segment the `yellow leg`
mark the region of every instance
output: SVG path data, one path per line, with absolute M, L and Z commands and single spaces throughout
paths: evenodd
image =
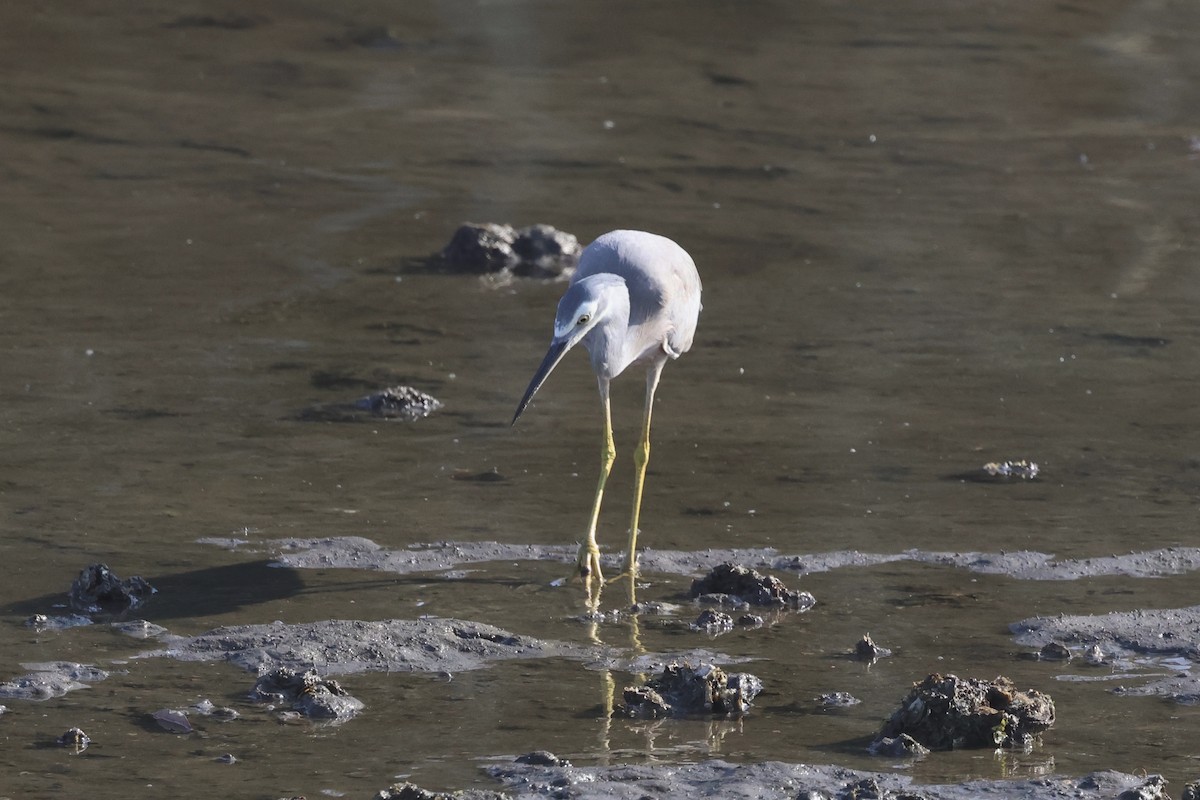
M 639 529 L 640 511 L 645 475 L 650 453 L 650 431 L 654 397 L 664 363 L 659 359 L 648 369 L 646 399 L 641 435 L 634 454 L 635 467 L 633 504 L 626 563 L 626 570 L 630 583 L 629 595 L 631 604 L 635 603 L 635 589 L 637 574 L 636 546 Z
M 588 607 L 593 611 L 598 610 L 601 590 L 604 582 L 600 562 L 600 553 L 596 538 L 596 534 L 605 485 L 615 459 L 616 454 L 612 431 L 608 380 L 599 378 L 599 387 L 604 413 L 604 439 L 601 456 L 601 468 L 586 539 L 580 547 L 577 562 L 578 572 L 583 579 L 588 596 Z

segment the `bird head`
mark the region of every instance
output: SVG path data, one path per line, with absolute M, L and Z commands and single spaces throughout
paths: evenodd
M 554 327 L 554 335 L 548 351 L 533 377 L 515 413 L 512 424 L 516 423 L 536 392 L 569 350 L 582 341 L 600 324 L 612 315 L 614 307 L 620 303 L 620 295 L 624 292 L 624 306 L 628 314 L 628 298 L 622 278 L 609 274 L 600 274 L 587 277 L 572 284 L 559 302 Z

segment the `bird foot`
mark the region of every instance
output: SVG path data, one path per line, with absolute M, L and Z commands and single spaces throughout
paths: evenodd
M 624 580 L 630 580 L 631 582 L 635 579 L 633 574 L 626 570 L 605 580 L 604 585 L 608 585 L 618 583 Z
M 632 585 L 635 584 L 638 576 L 638 569 L 636 560 L 630 559 L 626 561 L 624 570 L 620 573 L 605 581 L 606 585 L 612 583 L 616 583 L 628 579 Z
M 600 563 L 600 552 L 598 547 L 594 542 L 586 543 L 580 545 L 576 566 L 576 573 L 582 580 L 588 595 L 588 607 L 594 611 L 599 608 L 600 595 L 605 582 Z
M 630 609 L 634 609 L 637 604 L 636 594 L 637 590 L 637 576 L 636 569 L 632 571 L 627 569 L 605 581 L 605 586 L 627 580 L 628 584 L 627 602 Z

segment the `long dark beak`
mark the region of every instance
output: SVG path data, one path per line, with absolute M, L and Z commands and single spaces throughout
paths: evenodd
M 511 424 L 514 425 L 525 410 L 532 398 L 569 349 L 567 341 L 553 341 L 546 355 L 533 377 L 518 406 Z

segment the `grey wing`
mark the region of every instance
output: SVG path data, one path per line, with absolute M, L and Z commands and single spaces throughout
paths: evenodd
M 671 281 L 673 285 L 671 291 L 672 300 L 669 311 L 671 326 L 668 332 L 664 348 L 672 358 L 676 358 L 689 350 L 692 346 L 699 314 L 702 309 L 701 295 L 702 285 L 697 271 L 690 257 L 686 257 L 686 263 L 678 263 L 672 272 Z
M 691 348 L 701 303 L 701 282 L 694 263 L 686 251 L 671 239 L 646 232 L 620 230 L 602 235 L 586 248 L 572 282 L 599 272 L 610 272 L 622 276 L 626 281 L 630 295 L 630 326 L 640 329 L 644 342 L 655 341 L 674 359 Z

